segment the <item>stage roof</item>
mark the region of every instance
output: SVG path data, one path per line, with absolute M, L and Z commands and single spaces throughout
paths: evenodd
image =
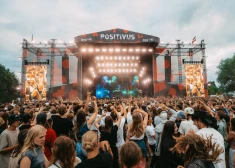
M 161 38 L 153 36 L 140 33 L 134 32 L 127 30 L 116 28 L 117 29 L 105 30 L 107 31 L 96 32 L 89 34 L 80 35 L 76 37 L 75 38 L 75 42 L 78 46 L 86 44 L 97 44 L 101 43 L 107 44 L 111 43 L 124 44 L 122 43 L 131 44 L 143 44 L 150 45 L 154 47 L 156 47 L 159 43 Z

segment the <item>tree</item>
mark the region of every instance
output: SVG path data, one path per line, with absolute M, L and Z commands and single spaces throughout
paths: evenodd
M 212 82 L 208 82 L 208 89 L 209 95 L 216 95 L 218 93 L 219 89 L 216 85 L 214 81 L 210 81 Z
M 220 88 L 222 92 L 226 93 L 235 91 L 235 54 L 230 58 L 222 59 L 217 67 L 218 68 L 217 75 L 218 73 L 217 81 L 220 85 Z
M 19 84 L 19 82 L 16 76 L 13 72 L 10 72 L 10 70 L 5 68 L 1 63 L 0 66 L 0 81 L 1 79 L 0 86 L 0 103 L 9 102 L 10 102 L 18 97 L 19 93 L 17 90 L 17 88 Z

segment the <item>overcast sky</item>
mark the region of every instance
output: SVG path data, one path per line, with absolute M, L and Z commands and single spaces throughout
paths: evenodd
M 75 36 L 79 35 L 116 28 L 119 28 L 156 36 L 163 42 L 172 42 L 178 39 L 190 43 L 195 35 L 199 43 L 203 38 L 207 46 L 206 53 L 207 57 L 208 81 L 216 81 L 216 68 L 221 59 L 231 57 L 235 52 L 235 0 L 227 0 L 223 1 L 213 0 L 128 0 L 52 0 L 0 0 L 0 63 L 16 73 L 21 71 L 21 62 L 18 58 L 22 55 L 21 46 L 23 38 L 30 40 L 33 33 L 35 41 L 42 41 L 54 38 L 60 40 L 68 42 L 74 39 Z

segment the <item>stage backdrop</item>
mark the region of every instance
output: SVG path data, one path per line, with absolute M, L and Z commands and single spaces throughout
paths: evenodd
M 192 97 L 192 96 L 201 97 L 205 97 L 204 86 L 203 73 L 202 64 L 185 64 L 185 68 L 186 84 L 186 92 L 187 96 Z
M 26 71 L 25 90 L 25 101 L 40 100 L 46 100 L 46 94 L 47 76 L 47 66 L 45 65 L 27 65 L 26 67 Z

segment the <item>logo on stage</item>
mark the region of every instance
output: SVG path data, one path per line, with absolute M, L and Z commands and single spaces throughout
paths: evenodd
M 103 40 L 101 39 L 110 40 L 135 40 L 135 35 L 133 34 L 100 34 L 100 39 Z

